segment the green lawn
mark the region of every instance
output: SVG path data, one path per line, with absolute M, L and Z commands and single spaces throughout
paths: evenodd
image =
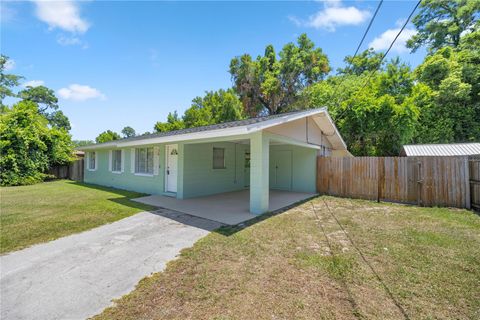
M 134 291 L 117 301 L 116 306 L 105 310 L 97 319 L 480 319 L 480 217 L 470 211 L 441 208 L 428 208 L 326 197 L 320 197 L 275 216 L 263 217 L 243 228 L 223 228 L 198 241 L 193 247 L 182 251 L 180 258 L 169 263 L 165 271 L 142 280 Z M 316 209 L 316 215 L 312 209 L 312 203 Z
M 108 188 L 106 188 L 64 180 L 60 180 L 28 186 L 10 187 L 0 188 L 1 198 L 0 223 L 1 228 L 0 243 L 0 253 L 16 250 L 38 243 L 52 240 L 60 237 L 90 229 L 108 223 L 127 217 L 141 211 L 153 209 L 151 207 L 128 200 L 142 195 L 143 194 Z

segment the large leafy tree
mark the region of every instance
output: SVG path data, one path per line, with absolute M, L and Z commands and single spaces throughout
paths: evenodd
M 278 57 L 272 45 L 266 47 L 264 55 L 254 59 L 248 54 L 233 58 L 230 64 L 230 71 L 236 92 L 238 92 L 246 114 L 250 116 L 255 116 L 261 114 L 276 114 L 288 110 L 300 97 L 301 90 L 323 79 L 330 70 L 329 62 L 327 57 L 320 48 L 315 48 L 314 43 L 303 33 L 297 40 L 297 44 L 289 43 L 280 51 Z
M 12 89 L 20 84 L 20 82 L 23 77 L 17 75 L 5 73 L 7 64 L 9 59 L 8 57 L 2 54 L 0 57 L 0 111 L 5 111 L 6 106 L 4 103 L 4 99 L 7 97 L 16 97 L 16 95 Z
M 170 112 L 167 117 L 167 122 L 157 122 L 154 126 L 155 133 L 156 132 L 166 132 L 170 131 L 179 130 L 185 128 L 185 125 L 183 121 L 178 115 L 177 110 L 172 113 Z
M 351 75 L 360 75 L 366 72 L 373 72 L 379 69 L 385 63 L 382 63 L 382 58 L 383 54 L 375 52 L 373 49 L 368 49 L 355 56 L 347 56 L 344 58 L 345 66 L 344 68 L 340 68 L 337 70 L 338 74 Z
M 480 13 L 480 1 L 476 0 L 423 0 L 420 5 L 420 12 L 414 17 L 412 21 L 418 32 L 407 42 L 407 46 L 414 51 L 424 45 L 432 51 L 435 51 L 446 46 L 458 47 L 462 35 L 471 32 L 480 27 L 479 21 Z
M 123 128 L 121 132 L 125 138 L 135 137 L 136 136 L 136 132 L 135 131 L 132 127 L 128 126 L 127 126 Z
M 236 94 L 232 89 L 226 90 L 219 89 L 221 90 L 206 92 L 205 97 L 197 97 L 193 99 L 191 107 L 185 111 L 183 119 L 186 128 L 213 124 L 230 121 L 238 120 L 244 118 L 242 105 Z
M 435 54 L 428 56 L 422 64 L 415 71 L 417 77 L 420 82 L 412 96 L 421 111 L 420 122 L 415 141 L 420 143 L 480 141 L 480 42 L 472 49 L 468 41 L 472 38 L 479 38 L 478 31 L 461 40 L 458 51 L 448 47 L 438 50 Z
M 96 143 L 102 143 L 111 141 L 121 139 L 121 136 L 117 133 L 113 131 L 109 130 L 106 130 L 98 135 L 95 140 L 96 140 Z
M 345 140 L 350 151 L 357 156 L 369 155 L 373 156 L 390 155 L 398 155 L 402 144 L 410 142 L 415 133 L 415 128 L 418 117 L 418 110 L 413 102 L 409 99 L 414 83 L 412 72 L 408 66 L 395 59 L 385 64 L 376 72 L 371 66 L 378 63 L 377 56 L 374 52 L 368 51 L 360 54 L 361 59 L 356 60 L 349 66 L 340 71 L 338 75 L 317 83 L 305 89 L 303 93 L 303 103 L 308 107 L 326 106 Z
M 0 185 L 19 185 L 36 183 L 41 181 L 47 176 L 46 172 L 50 166 L 68 163 L 72 158 L 72 149 L 73 147 L 70 136 L 65 130 L 50 127 L 46 118 L 39 113 L 37 104 L 30 101 L 20 101 L 12 107 L 6 107 L 4 112 L 0 115 L 0 146 L 1 150 L 0 165 Z

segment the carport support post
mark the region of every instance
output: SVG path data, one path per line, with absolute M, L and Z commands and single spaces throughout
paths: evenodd
M 269 138 L 261 131 L 259 132 L 253 133 L 250 139 L 250 153 L 251 157 L 250 164 L 250 212 L 254 214 L 261 214 L 267 212 L 269 207 Z

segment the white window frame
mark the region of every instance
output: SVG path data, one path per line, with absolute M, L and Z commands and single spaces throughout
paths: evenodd
M 134 161 L 132 161 L 134 175 L 140 176 L 144 176 L 153 177 L 155 172 L 155 148 L 153 147 L 144 147 L 142 148 L 135 148 L 133 153 L 132 151 L 132 156 L 134 157 Z M 138 171 L 139 166 L 138 161 L 139 150 L 142 150 L 145 149 L 146 161 L 145 166 L 146 170 L 144 171 Z M 152 150 L 151 154 L 152 156 L 151 161 L 152 163 L 151 172 L 148 171 L 148 166 L 149 162 L 148 155 L 148 149 Z
M 124 172 L 124 151 L 122 150 L 115 149 L 109 151 L 109 171 L 116 174 L 120 174 Z M 115 168 L 114 166 L 115 162 L 115 155 L 118 154 L 119 152 L 120 160 L 119 158 L 120 163 L 120 167 L 119 168 Z
M 90 171 L 96 171 L 98 167 L 98 155 L 96 151 L 91 151 L 87 153 L 87 170 Z M 94 156 L 94 166 L 95 167 L 91 168 L 91 163 L 92 153 Z
M 225 148 L 217 147 L 213 147 L 212 154 L 212 169 L 215 170 L 219 170 L 226 169 L 226 161 L 225 157 L 226 153 L 226 149 Z M 221 167 L 216 167 L 215 164 L 215 150 L 222 150 L 223 152 L 223 163 Z

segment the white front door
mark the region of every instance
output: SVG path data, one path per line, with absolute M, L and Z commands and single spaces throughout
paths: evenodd
M 177 167 L 178 149 L 178 145 L 166 145 L 166 164 L 165 168 L 166 172 L 165 171 L 166 183 L 166 192 L 177 192 Z

